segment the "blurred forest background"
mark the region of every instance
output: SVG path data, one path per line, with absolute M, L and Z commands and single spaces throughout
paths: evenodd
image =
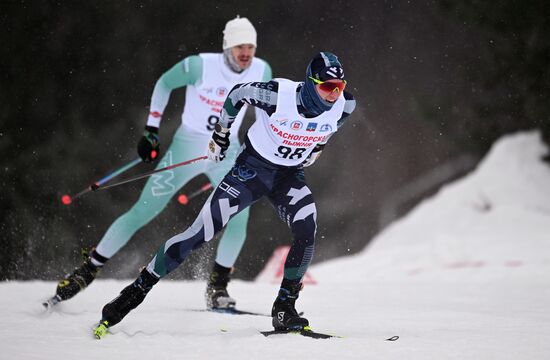
M 136 157 L 136 145 L 145 124 L 151 93 L 159 76 L 184 57 L 201 52 L 220 52 L 224 24 L 238 14 L 251 20 L 258 31 L 258 56 L 270 62 L 275 76 L 303 81 L 308 60 L 318 51 L 329 50 L 340 56 L 346 70 L 349 91 L 355 95 L 358 106 L 352 117 L 331 141 L 320 160 L 305 172 L 319 207 L 316 262 L 361 251 L 376 233 L 446 182 L 471 170 L 497 137 L 523 129 L 540 128 L 548 139 L 550 132 L 550 4 L 545 1 L 516 0 L 374 1 L 344 0 L 322 1 L 185 1 L 181 0 L 135 1 L 3 1 L 0 5 L 1 80 L 0 159 L 0 279 L 57 279 L 80 263 L 80 249 L 96 245 L 110 224 L 138 199 L 143 180 L 101 192 L 87 194 L 68 207 L 61 204 L 60 196 L 77 192 Z M 184 207 L 174 199 L 160 216 L 142 230 L 105 266 L 102 277 L 133 277 L 165 240 L 189 226 L 208 195 L 204 194 Z M 253 279 L 277 245 L 290 244 L 292 236 L 266 200 L 253 206 L 246 245 L 236 265 L 236 278 Z M 210 269 L 217 239 L 195 252 L 171 278 L 201 278 Z M 173 91 L 161 128 L 161 140 L 165 150 L 180 120 L 185 90 Z M 189 193 L 199 188 L 207 179 L 199 176 L 179 193 Z M 143 163 L 122 177 L 150 170 L 151 166 Z

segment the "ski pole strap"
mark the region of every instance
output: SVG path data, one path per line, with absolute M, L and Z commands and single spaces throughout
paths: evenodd
M 92 187 L 92 190 L 95 191 L 103 190 L 131 182 L 144 178 L 148 177 L 154 174 L 164 171 L 170 170 L 181 166 L 188 165 L 195 162 L 209 158 L 206 156 L 202 156 L 162 168 L 147 172 L 112 184 L 102 187 L 100 186 Z M 93 184 L 96 185 L 98 184 Z

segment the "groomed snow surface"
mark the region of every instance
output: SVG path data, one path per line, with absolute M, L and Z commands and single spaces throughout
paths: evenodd
M 0 359 L 278 359 L 546 359 L 550 359 L 550 167 L 539 159 L 547 152 L 536 131 L 507 136 L 498 142 L 474 172 L 442 190 L 386 229 L 361 253 L 314 266 L 309 271 L 319 284 L 306 286 L 297 304 L 317 331 L 340 335 L 344 338 L 317 340 L 294 335 L 263 337 L 257 330 L 271 330 L 271 318 L 259 316 L 236 316 L 194 311 L 204 308 L 204 282 L 161 281 L 138 309 L 132 312 L 102 340 L 92 338 L 92 327 L 100 319 L 101 308 L 131 281 L 99 280 L 72 300 L 60 305 L 57 311 L 44 315 L 40 302 L 55 291 L 55 282 L 0 282 Z M 233 281 L 229 289 L 241 309 L 268 313 L 277 291 L 277 284 Z M 396 342 L 384 340 L 396 335 L 400 337 Z

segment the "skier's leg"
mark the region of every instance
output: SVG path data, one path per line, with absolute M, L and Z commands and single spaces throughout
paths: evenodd
M 160 248 L 155 256 L 149 264 L 147 268 L 152 274 L 158 277 L 162 277 L 169 273 L 179 266 L 191 251 L 201 246 L 206 242 L 210 240 L 233 218 L 246 209 L 264 194 L 255 191 L 249 188 L 244 184 L 237 181 L 229 173 L 216 188 L 203 207 L 197 218 L 194 222 L 186 231 L 171 238 Z
M 161 213 L 175 193 L 193 178 L 204 171 L 206 165 L 202 162 L 197 162 L 176 169 L 164 171 L 153 175 L 148 179 L 139 199 L 130 210 L 121 216 L 112 224 L 96 247 L 96 252 L 109 259 L 125 245 L 138 229 L 143 227 Z M 204 152 L 202 140 L 197 145 L 193 140 L 182 139 L 176 135 L 171 145 L 156 168 L 161 168 L 199 156 Z
M 303 170 L 297 170 L 294 175 L 283 180 L 270 195 L 270 199 L 278 211 L 279 216 L 291 229 L 294 239 L 286 260 L 284 268 L 284 277 L 277 297 L 272 308 L 273 326 L 277 329 L 300 329 L 309 325 L 308 320 L 299 316 L 295 308 L 295 303 L 302 286 L 301 282 L 313 257 L 314 251 L 316 227 L 316 217 L 317 213 L 312 194 L 304 179 Z
M 196 163 L 178 169 L 170 170 L 153 175 L 147 182 L 139 199 L 130 210 L 118 218 L 110 227 L 97 246 L 90 254 L 81 265 L 59 282 L 56 292 L 57 301 L 70 299 L 92 282 L 100 269 L 120 248 L 126 244 L 134 233 L 149 222 L 161 212 L 174 194 L 192 178 L 204 171 L 204 164 Z M 156 168 L 160 168 L 195 157 L 200 156 L 200 147 L 204 145 L 204 139 L 197 145 L 197 140 L 185 139 L 177 135 L 181 132 L 179 129 L 169 148 Z
M 119 296 L 103 308 L 103 316 L 100 325 L 106 322 L 107 326 L 115 325 L 130 311 L 139 305 L 156 282 L 179 266 L 191 251 L 201 246 L 223 228 L 231 218 L 262 196 L 268 190 L 257 180 L 258 184 L 251 183 L 243 184 L 228 174 L 211 195 L 205 204 L 196 220 L 186 231 L 173 237 L 160 247 L 153 259 L 132 284 L 124 289 Z
M 243 246 L 246 236 L 246 231 L 249 215 L 249 207 L 231 219 L 225 228 L 217 248 L 216 258 L 209 276 L 205 293 L 205 297 L 207 308 L 234 308 L 236 305 L 236 300 L 228 294 L 227 286 L 230 280 L 230 276 L 233 270 L 233 266 Z
M 216 256 L 212 271 L 209 276 L 205 297 L 207 308 L 233 308 L 236 304 L 236 300 L 228 295 L 227 287 L 234 264 L 241 250 L 246 238 L 246 233 L 249 214 L 249 208 L 246 208 L 230 220 L 225 229 L 217 247 Z M 206 172 L 213 184 L 217 185 L 227 172 L 231 171 L 232 166 L 227 166 L 227 159 L 235 158 L 240 146 L 235 140 L 226 153 L 226 159 L 222 163 L 209 167 Z
M 246 237 L 246 233 L 249 216 L 249 208 L 247 208 L 232 219 L 228 224 L 220 241 L 217 249 L 216 262 L 217 263 L 227 268 L 233 267 L 245 241 Z

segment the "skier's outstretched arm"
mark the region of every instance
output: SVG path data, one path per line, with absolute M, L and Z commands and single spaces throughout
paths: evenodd
M 168 103 L 172 91 L 179 88 L 190 85 L 195 85 L 201 79 L 202 73 L 202 60 L 200 56 L 196 55 L 192 55 L 179 62 L 167 71 L 163 73 L 156 83 L 151 97 L 150 108 L 150 112 L 147 121 L 147 126 L 159 128 L 163 113 Z
M 160 154 L 160 139 L 158 133 L 163 113 L 169 101 L 170 95 L 173 90 L 184 86 L 196 84 L 202 78 L 202 59 L 197 55 L 193 55 L 188 57 L 176 64 L 159 78 L 156 83 L 151 97 L 150 110 L 145 128 L 142 136 L 138 144 L 138 154 L 144 162 L 149 162 L 158 159 Z

